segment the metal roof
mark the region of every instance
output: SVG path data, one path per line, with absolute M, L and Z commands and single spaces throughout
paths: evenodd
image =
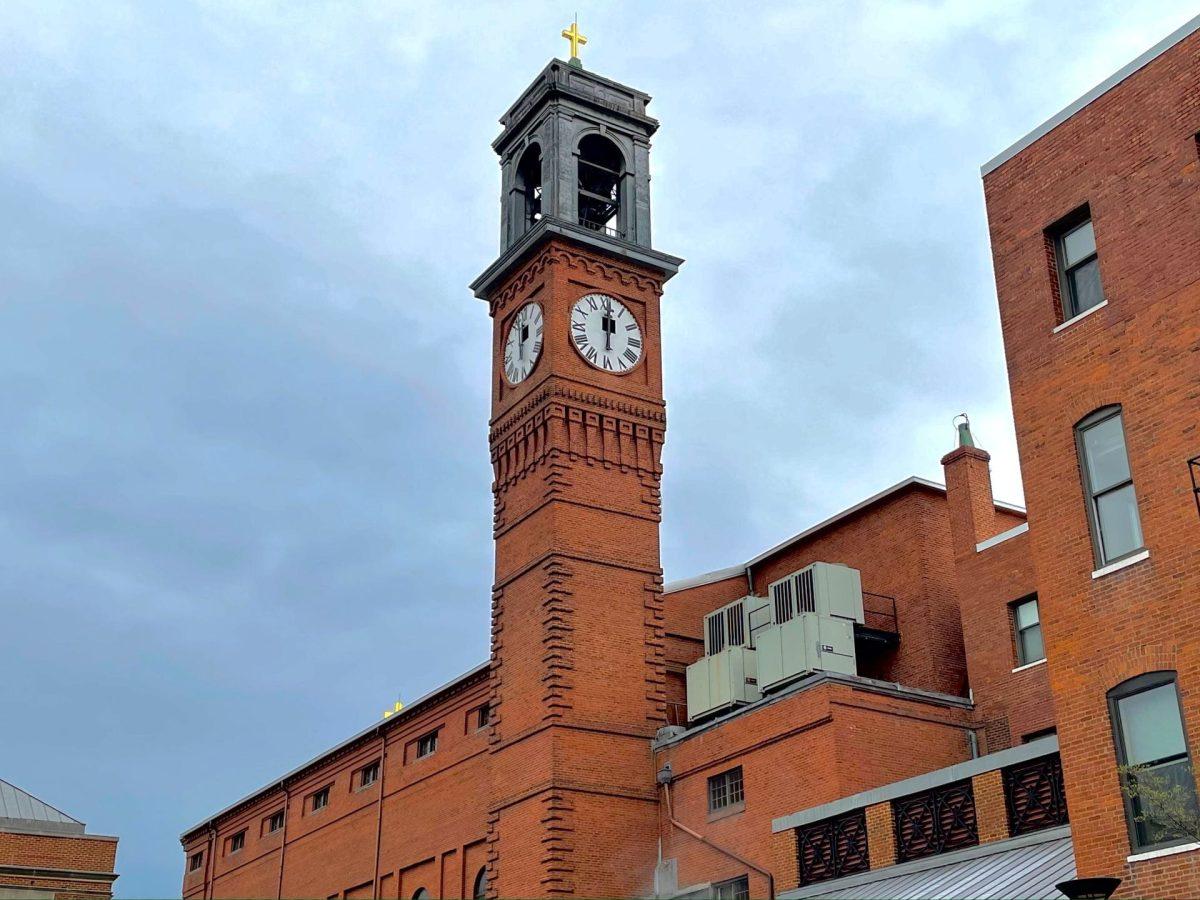
M 84 833 L 85 828 L 84 824 L 43 801 L 5 781 L 0 780 L 0 830 L 41 831 L 60 833 Z
M 739 574 L 744 575 L 747 570 L 777 553 L 843 520 L 868 507 L 910 487 L 915 486 L 945 494 L 946 485 L 916 476 L 910 476 L 806 529 L 765 551 L 744 564 L 666 583 L 663 593 L 670 593 L 727 579 Z M 1027 512 L 1024 507 L 995 499 L 994 504 L 996 508 L 1023 515 Z
M 1048 119 L 983 165 L 980 174 L 985 177 L 1117 85 L 1200 28 L 1200 16 L 1196 16 L 1157 44 L 1107 78 L 1098 85 Z
M 1044 900 L 1063 900 L 1055 884 L 1074 878 L 1076 873 L 1069 825 L 1036 833 L 813 885 L 779 894 L 782 899 L 819 898 L 823 900 L 857 900 L 886 897 L 895 900 L 938 900 L 945 897 L 960 900 Z

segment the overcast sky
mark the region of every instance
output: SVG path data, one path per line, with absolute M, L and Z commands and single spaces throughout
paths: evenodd
M 486 658 L 492 557 L 487 442 L 490 319 L 465 287 L 497 254 L 499 170 L 490 147 L 500 114 L 564 42 L 557 35 L 578 6 L 586 66 L 650 93 L 662 126 L 653 149 L 655 245 L 688 261 L 663 298 L 668 409 L 663 544 L 668 579 L 730 565 L 912 473 L 939 480 L 955 413 L 969 411 L 1002 499 L 1021 500 L 979 174 L 982 163 L 1195 14 L 1192 2 L 1015 3 L 813 4 L 644 3 L 217 3 L 8 1 L 0 5 L 0 422 L 0 775 L 120 840 L 118 896 L 177 895 L 183 866 L 180 830 L 370 723 L 397 697 L 410 700 Z

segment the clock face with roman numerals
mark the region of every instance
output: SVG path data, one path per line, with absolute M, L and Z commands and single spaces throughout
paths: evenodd
M 637 364 L 642 354 L 642 336 L 639 325 L 631 312 L 619 301 L 605 294 L 593 293 L 584 296 L 575 303 L 571 311 L 570 334 L 572 342 L 584 359 L 596 368 L 617 373 L 627 372 Z
M 507 380 L 515 386 L 526 379 L 532 371 L 540 355 L 542 347 L 544 323 L 542 309 L 538 303 L 530 302 L 523 306 L 513 318 L 504 346 L 504 370 Z

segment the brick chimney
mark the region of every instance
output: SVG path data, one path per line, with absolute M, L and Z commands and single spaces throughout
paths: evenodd
M 958 427 L 958 446 L 940 460 L 944 469 L 953 548 L 956 557 L 974 553 L 978 543 L 996 534 L 995 510 L 990 477 L 990 454 L 975 446 L 969 423 L 964 413 Z

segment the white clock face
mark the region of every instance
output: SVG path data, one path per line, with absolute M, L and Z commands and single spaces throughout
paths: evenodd
M 592 365 L 603 370 L 619 373 L 627 372 L 637 364 L 641 356 L 643 343 L 640 328 L 633 314 L 619 301 L 607 295 L 596 293 L 583 296 L 572 308 L 570 328 L 571 339 L 579 353 Z
M 513 318 L 504 347 L 504 370 L 507 380 L 515 386 L 526 379 L 534 368 L 542 350 L 544 321 L 541 307 L 538 303 L 532 302 L 522 307 Z

